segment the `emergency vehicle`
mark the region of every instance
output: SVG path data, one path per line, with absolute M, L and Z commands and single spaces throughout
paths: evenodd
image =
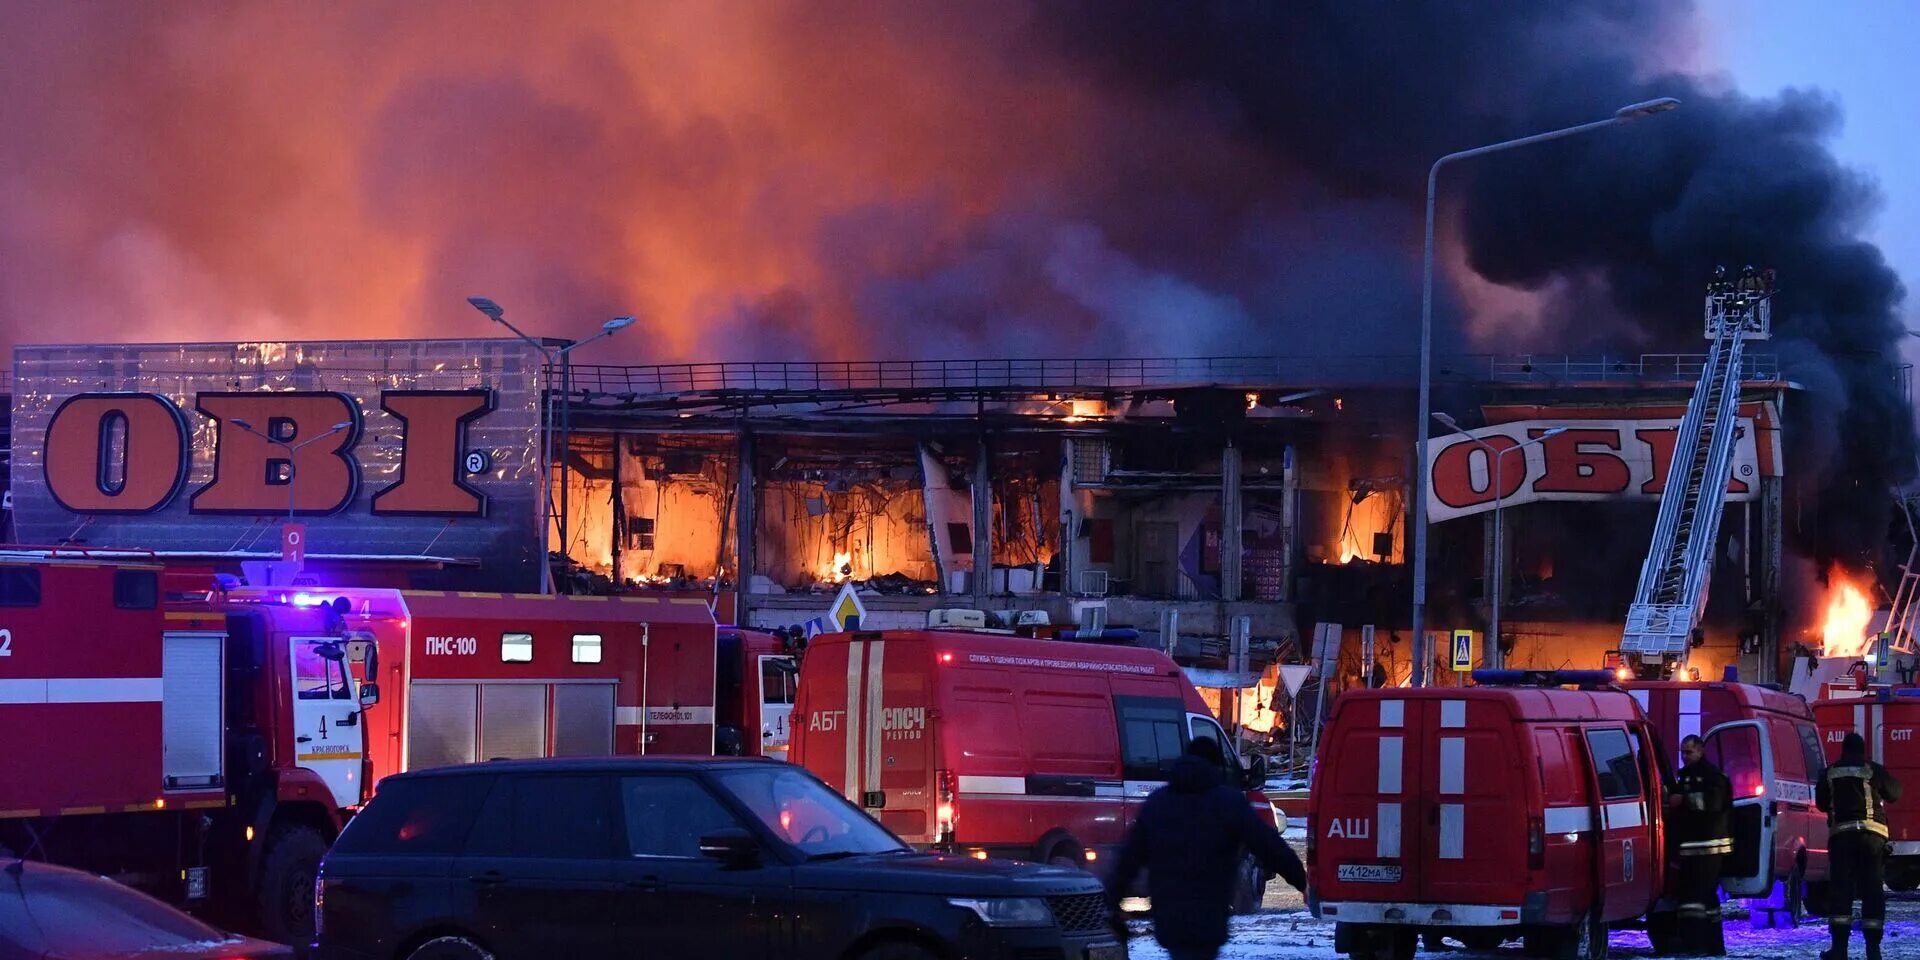
M 1243 784 L 1269 823 L 1272 809 L 1253 787 L 1263 779 L 1263 770 L 1241 771 L 1227 735 L 1179 667 L 1159 650 L 960 632 L 905 630 L 830 634 L 813 638 L 801 660 L 790 757 L 878 818 L 888 828 L 919 848 L 1086 867 L 1117 851 L 1142 800 L 1167 780 L 1168 771 L 1194 737 L 1220 741 L 1235 782 Z M 1238 896 L 1242 907 L 1257 903 L 1267 879 L 1250 860 Z
M 1567 672 L 1531 679 L 1515 671 L 1479 671 L 1469 688 L 1352 690 L 1335 700 L 1318 752 L 1308 815 L 1309 906 L 1316 916 L 1336 921 L 1336 947 L 1356 958 L 1408 958 L 1423 931 L 1443 930 L 1476 949 L 1524 935 L 1531 946 L 1577 957 L 1604 957 L 1609 925 L 1647 915 L 1663 894 L 1665 862 L 1661 813 L 1667 775 L 1654 728 L 1632 696 L 1605 687 L 1612 677 L 1604 672 Z
M 501 758 L 662 753 L 712 755 L 715 735 L 716 626 L 709 607 L 699 598 L 573 596 L 403 591 L 374 588 L 283 590 L 246 587 L 234 595 L 245 600 L 301 604 L 345 602 L 347 626 L 377 639 L 386 709 L 373 730 L 363 776 L 375 781 L 394 772 Z
M 719 737 L 730 737 L 738 741 L 741 755 L 788 759 L 790 737 L 789 721 L 797 693 L 798 675 L 794 641 L 784 634 L 725 626 L 718 633 L 716 704 Z
M 1686 736 L 1703 736 L 1709 761 L 1721 769 L 1731 783 L 1734 804 L 1729 819 L 1735 850 L 1723 867 L 1722 887 L 1730 896 L 1752 898 L 1775 896 L 1797 921 L 1805 915 L 1807 902 L 1819 903 L 1829 874 L 1826 818 L 1814 806 L 1814 785 L 1826 765 L 1812 711 L 1802 698 L 1770 687 L 1734 682 L 1634 681 L 1621 684 L 1640 704 L 1658 731 L 1666 762 L 1678 769 L 1680 744 Z
M 113 551 L 111 560 L 82 551 L 9 549 L 0 553 L 0 728 L 7 736 L 0 758 L 0 844 L 18 856 L 80 867 L 142 887 L 173 901 L 194 901 L 223 921 L 285 941 L 310 923 L 310 890 L 318 863 L 343 823 L 342 810 L 360 804 L 367 784 L 360 770 L 366 732 L 385 723 L 377 688 L 354 681 L 349 660 L 378 655 L 346 629 L 334 606 L 228 602 L 211 571 L 170 571 L 152 560 L 124 560 L 129 551 Z
M 1868 758 L 1886 767 L 1910 792 L 1920 788 L 1920 718 L 1920 688 L 1878 686 L 1853 697 L 1821 699 L 1813 705 L 1827 762 L 1837 761 L 1846 733 L 1859 733 L 1867 744 Z M 1920 887 L 1920 804 L 1903 803 L 1886 805 L 1889 829 L 1889 858 L 1885 883 L 1894 890 L 1909 891 Z

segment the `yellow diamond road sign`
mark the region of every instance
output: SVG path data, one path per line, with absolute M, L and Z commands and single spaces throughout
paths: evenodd
M 848 583 L 843 585 L 829 610 L 828 618 L 837 630 L 845 630 L 850 619 L 856 618 L 863 626 L 866 622 L 866 611 L 852 584 Z

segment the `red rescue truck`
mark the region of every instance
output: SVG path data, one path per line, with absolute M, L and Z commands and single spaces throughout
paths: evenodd
M 1772 899 L 1797 920 L 1805 916 L 1807 903 L 1821 903 L 1829 871 L 1826 818 L 1814 807 L 1814 785 L 1826 765 L 1813 712 L 1802 698 L 1773 688 L 1735 682 L 1632 681 L 1620 684 L 1636 698 L 1658 732 L 1666 761 L 1677 769 L 1680 743 L 1686 736 L 1703 736 L 1709 759 L 1729 777 L 1734 798 L 1729 824 L 1735 851 L 1723 868 L 1722 888 L 1731 896 Z
M 721 627 L 718 637 L 716 706 L 719 743 L 737 743 L 739 755 L 766 756 L 783 760 L 788 759 L 790 736 L 789 720 L 797 693 L 798 675 L 794 641 L 784 634 L 733 627 Z
M 1335 699 L 1317 757 L 1308 817 L 1309 906 L 1317 916 L 1336 921 L 1336 947 L 1356 958 L 1409 958 L 1423 931 L 1444 931 L 1473 947 L 1489 949 L 1512 937 L 1526 937 L 1530 947 L 1576 957 L 1603 957 L 1610 925 L 1644 916 L 1658 903 L 1664 889 L 1663 766 L 1653 726 L 1630 695 L 1604 687 L 1612 678 L 1603 672 L 1561 672 L 1541 686 L 1517 685 L 1517 672 L 1481 671 L 1469 688 L 1353 690 Z
M 0 757 L 0 844 L 16 855 L 80 867 L 132 883 L 173 901 L 193 902 L 222 921 L 286 941 L 310 926 L 310 889 L 319 860 L 367 786 L 360 769 L 365 732 L 383 723 L 376 690 L 351 677 L 349 646 L 364 657 L 372 645 L 353 636 L 332 606 L 227 602 L 210 571 L 169 571 L 156 562 L 109 560 L 79 551 L 0 551 L 0 727 L 8 736 Z
M 1256 790 L 1264 771 L 1241 771 L 1226 735 L 1182 670 L 1163 653 L 1149 649 L 972 633 L 907 630 L 832 634 L 813 638 L 801 659 L 792 735 L 792 758 L 920 848 L 1075 865 L 1093 864 L 1117 851 L 1143 798 L 1165 783 L 1170 768 L 1193 738 L 1213 738 L 1222 744 L 1234 781 L 1243 784 L 1269 823 L 1272 809 Z M 1267 878 L 1249 859 L 1238 896 L 1241 910 L 1258 904 Z
M 1874 687 L 1857 697 L 1821 699 L 1812 706 L 1822 735 L 1826 760 L 1837 760 L 1846 733 L 1859 733 L 1866 741 L 1869 759 L 1881 764 L 1906 786 L 1910 798 L 1920 789 L 1920 695 L 1920 687 Z M 1886 806 L 1889 823 L 1889 860 L 1886 877 L 1888 887 L 1906 892 L 1920 887 L 1920 804 L 1908 802 Z
M 385 707 L 372 737 L 364 775 L 375 781 L 394 772 L 490 759 L 656 753 L 713 754 L 715 730 L 715 625 L 710 609 L 699 598 L 562 596 L 404 591 L 374 588 L 285 590 L 249 588 L 235 594 L 254 601 L 305 604 L 345 602 L 347 626 L 377 638 Z

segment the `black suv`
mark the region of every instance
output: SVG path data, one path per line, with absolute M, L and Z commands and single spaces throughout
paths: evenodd
M 806 771 L 775 760 L 629 759 L 501 761 L 391 776 L 327 854 L 315 890 L 318 960 L 500 960 L 623 957 L 676 960 L 1004 958 L 1008 960 L 1124 960 L 1126 948 L 1109 932 L 1099 882 L 1078 870 L 917 853 Z

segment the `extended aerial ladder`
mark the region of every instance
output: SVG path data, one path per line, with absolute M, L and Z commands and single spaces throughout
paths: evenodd
M 1642 677 L 1662 677 L 1684 665 L 1706 605 L 1710 573 L 1734 457 L 1743 350 L 1746 341 L 1769 338 L 1773 274 L 1747 267 L 1736 281 L 1728 279 L 1724 268 L 1719 269 L 1706 294 L 1704 335 L 1712 344 L 1689 405 L 1679 427 L 1654 533 L 1627 620 L 1621 651 L 1637 659 Z

